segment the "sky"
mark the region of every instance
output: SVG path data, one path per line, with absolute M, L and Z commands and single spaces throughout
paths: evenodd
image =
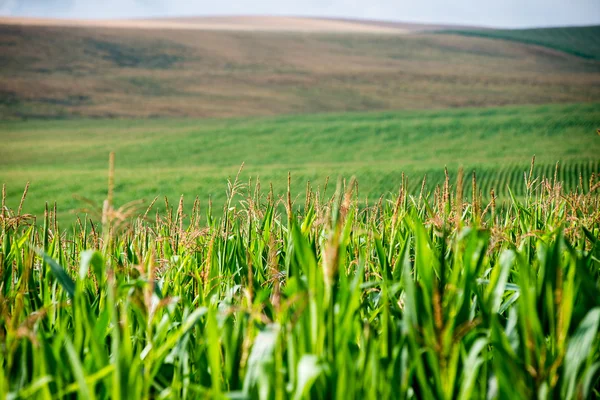
M 51 17 L 68 18 L 120 18 L 217 15 L 278 15 L 356 18 L 409 22 L 443 23 L 473 25 L 510 28 L 600 24 L 600 0 L 332 0 L 232 0 L 228 1 L 196 0 L 0 0 L 0 15 L 7 16 Z

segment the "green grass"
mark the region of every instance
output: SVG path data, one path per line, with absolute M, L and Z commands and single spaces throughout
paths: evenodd
M 586 185 L 591 174 L 599 172 L 600 137 L 595 132 L 600 126 L 600 104 L 576 105 L 512 107 L 460 110 L 341 114 L 222 120 L 113 120 L 0 122 L 0 183 L 7 183 L 8 204 L 17 208 L 25 184 L 29 181 L 31 185 L 24 207 L 25 212 L 41 215 L 45 202 L 56 203 L 63 214 L 88 205 L 72 197 L 76 195 L 94 200 L 98 209 L 106 197 L 108 153 L 116 152 L 116 203 L 121 204 L 134 199 L 152 200 L 156 196 L 167 196 L 174 202 L 182 193 L 188 198 L 198 195 L 204 203 L 211 196 L 217 205 L 223 203 L 227 178 L 235 176 L 241 164 L 246 163 L 240 179 L 245 181 L 259 177 L 264 188 L 272 182 L 277 192 L 285 188 L 288 170 L 292 175 L 294 188 L 301 190 L 309 179 L 314 187 L 323 187 L 327 176 L 334 182 L 338 176 L 359 178 L 359 195 L 374 202 L 384 193 L 397 192 L 403 171 L 408 175 L 411 192 L 419 191 L 423 174 L 428 174 L 428 187 L 430 191 L 445 178 L 443 168 L 447 166 L 453 179 L 460 165 L 468 172 L 476 168 L 484 198 L 492 187 L 501 198 L 507 198 L 506 184 L 510 184 L 518 196 L 523 192 L 522 176 L 534 154 L 539 172 L 553 177 L 556 162 L 561 161 L 560 175 L 572 190 L 579 182 L 580 172 Z
M 537 45 L 560 51 L 590 60 L 600 60 L 600 25 L 598 26 L 551 28 L 500 30 L 481 30 L 443 31 L 443 33 L 452 33 L 469 36 L 508 40 L 523 43 Z
M 282 193 L 287 213 L 279 213 L 273 196 L 233 182 L 223 214 L 196 204 L 187 221 L 182 206 L 155 205 L 148 217 L 122 224 L 108 202 L 101 223 L 86 220 L 64 232 L 52 212 L 35 221 L 3 207 L 0 217 L 0 398 L 15 399 L 287 399 L 528 399 L 539 398 L 584 399 L 600 397 L 600 183 L 590 190 L 564 191 L 560 181 L 549 183 L 536 177 L 535 172 L 527 174 L 528 189 L 521 201 L 514 198 L 503 207 L 464 195 L 447 180 L 440 195 L 412 199 L 405 190 L 374 207 L 366 207 L 356 196 L 354 183 L 339 184 L 335 195 L 309 191 L 309 202 L 291 205 L 294 193 Z

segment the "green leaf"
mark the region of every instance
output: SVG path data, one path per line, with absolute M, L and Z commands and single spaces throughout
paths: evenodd
M 18 396 L 20 398 L 33 398 L 37 393 L 40 390 L 45 386 L 48 386 L 53 380 L 52 376 L 45 375 L 38 378 L 34 381 L 26 388 L 19 391 Z
M 300 360 L 297 367 L 297 376 L 296 389 L 294 395 L 294 400 L 299 400 L 308 395 L 309 391 L 316 380 L 322 374 L 323 370 L 319 363 L 317 355 L 304 355 Z
M 36 253 L 49 265 L 51 270 L 53 274 L 56 278 L 59 283 L 71 298 L 73 298 L 75 294 L 75 283 L 72 279 L 63 268 L 53 258 L 48 255 L 41 249 L 35 249 Z
M 80 360 L 70 340 L 66 339 L 65 345 L 70 363 L 78 385 L 78 391 L 80 398 L 85 399 L 89 399 L 93 400 L 95 398 L 94 391 L 89 388 L 85 378 L 85 374 Z
M 90 266 L 92 266 L 94 272 L 97 277 L 101 279 L 104 274 L 104 261 L 101 253 L 97 251 L 88 250 L 81 253 L 80 259 L 80 263 L 79 278 L 84 279 L 86 278 Z
M 473 389 L 479 368 L 483 363 L 484 361 L 480 354 L 488 343 L 487 338 L 479 338 L 474 342 L 464 363 L 464 367 L 463 371 L 458 399 L 471 399 L 475 397 L 473 394 Z
M 261 399 L 269 393 L 261 382 L 260 377 L 266 375 L 272 374 L 273 371 L 265 370 L 268 364 L 273 363 L 273 353 L 279 337 L 279 326 L 272 324 L 261 330 L 255 338 L 250 355 L 248 359 L 247 370 L 246 376 L 244 382 L 244 393 L 248 395 L 253 387 L 258 386 Z
M 562 390 L 563 398 L 570 399 L 574 396 L 577 383 L 577 379 L 579 376 L 579 370 L 589 357 L 599 350 L 594 351 L 592 345 L 599 329 L 600 321 L 600 307 L 596 307 L 587 313 L 587 315 L 577 328 L 574 334 L 569 340 L 565 358 L 565 378 Z

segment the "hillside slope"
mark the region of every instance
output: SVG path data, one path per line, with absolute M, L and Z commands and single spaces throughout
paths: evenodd
M 321 112 L 434 108 L 594 101 L 600 99 L 600 61 L 588 60 L 535 46 L 483 38 L 422 33 L 405 35 L 346 33 L 342 34 L 221 31 L 204 30 L 0 25 L 0 118 L 143 117 L 221 117 L 310 113 Z
M 600 25 L 596 26 L 575 27 L 553 28 L 525 29 L 501 30 L 478 30 L 474 29 L 464 30 L 447 30 L 441 32 L 443 33 L 453 33 L 462 35 L 506 40 L 535 45 L 542 46 L 584 58 L 594 60 L 600 60 Z
M 448 167 L 454 181 L 457 168 L 462 164 L 468 175 L 475 167 L 483 197 L 488 196 L 492 187 L 502 199 L 507 199 L 506 183 L 510 184 L 515 193 L 523 194 L 523 171 L 528 170 L 531 157 L 536 154 L 538 173 L 553 177 L 555 162 L 561 161 L 559 175 L 573 190 L 581 173 L 585 187 L 592 173 L 600 173 L 600 137 L 596 133 L 600 119 L 600 104 L 503 107 L 480 109 L 407 112 L 359 113 L 209 120 L 27 121 L 0 122 L 0 183 L 7 183 L 9 207 L 16 209 L 26 182 L 32 182 L 24 211 L 42 213 L 45 201 L 57 201 L 60 210 L 67 211 L 87 205 L 74 199 L 73 194 L 89 198 L 99 205 L 106 196 L 107 157 L 110 150 L 116 153 L 116 197 L 118 205 L 134 199 L 168 195 L 174 202 L 182 193 L 191 201 L 197 194 L 204 202 L 210 195 L 217 206 L 224 199 L 227 177 L 233 178 L 243 161 L 246 165 L 240 179 L 245 182 L 260 176 L 264 189 L 272 182 L 277 192 L 282 193 L 287 182 L 287 172 L 291 171 L 296 194 L 310 180 L 314 186 L 323 185 L 329 175 L 334 183 L 338 176 L 358 178 L 361 198 L 368 197 L 373 203 L 382 193 L 398 191 L 402 172 L 407 172 L 412 191 L 418 193 L 423 175 L 427 173 L 429 190 L 444 179 L 444 166 Z
M 189 30 L 218 31 L 302 32 L 306 33 L 327 32 L 350 33 L 383 33 L 400 34 L 418 30 L 432 30 L 437 28 L 433 25 L 420 24 L 382 23 L 371 21 L 351 20 L 320 18 L 269 16 L 237 16 L 191 17 L 137 19 L 116 19 L 112 20 L 98 19 L 61 19 L 5 17 L 0 17 L 0 24 L 4 25 L 25 26 L 68 27 L 128 29 Z

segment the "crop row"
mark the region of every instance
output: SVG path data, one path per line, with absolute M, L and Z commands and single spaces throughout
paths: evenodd
M 493 168 L 482 168 L 464 169 L 463 188 L 463 195 L 468 197 L 473 194 L 473 185 L 475 181 L 477 194 L 481 194 L 482 198 L 489 198 L 492 188 L 496 196 L 502 199 L 509 199 L 509 190 L 516 196 L 524 196 L 527 191 L 526 177 L 529 176 L 531 166 L 517 163 Z M 584 193 L 590 190 L 590 182 L 599 182 L 600 170 L 600 160 L 595 160 L 535 165 L 532 174 L 532 189 L 534 194 L 542 189 L 544 179 L 551 184 L 555 181 L 560 183 L 562 191 Z M 447 176 L 443 170 L 434 170 L 423 174 L 415 173 L 410 175 L 409 192 L 418 195 L 421 191 L 423 175 L 426 175 L 425 192 L 434 193 L 436 186 L 443 187 Z M 457 170 L 448 170 L 449 185 L 456 187 Z

